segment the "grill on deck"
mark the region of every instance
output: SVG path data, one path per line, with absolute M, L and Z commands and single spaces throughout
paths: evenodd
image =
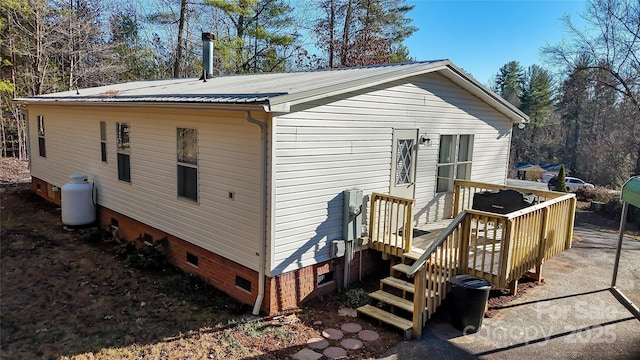
M 496 192 L 492 191 L 487 191 L 474 194 L 472 209 L 477 210 L 501 214 L 506 214 L 525 208 L 534 204 L 536 199 L 535 194 L 525 194 L 515 190 L 500 190 Z

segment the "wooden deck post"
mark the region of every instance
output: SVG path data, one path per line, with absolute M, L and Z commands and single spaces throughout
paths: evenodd
M 426 265 L 424 265 L 415 273 L 414 280 L 413 322 L 412 335 L 415 340 L 421 338 L 424 321 L 426 302 Z
M 533 278 L 540 284 L 543 280 L 541 272 L 542 270 L 542 266 L 544 262 L 546 257 L 547 243 L 548 242 L 550 209 L 547 207 L 541 210 L 543 214 L 540 235 L 539 252 L 536 261 L 536 272 Z
M 469 267 L 469 247 L 471 227 L 471 216 L 467 215 L 463 221 L 461 228 L 458 235 L 459 239 L 459 250 L 458 259 L 460 259 L 458 265 L 458 274 L 467 274 Z
M 568 226 L 567 237 L 565 241 L 565 250 L 571 248 L 572 245 L 573 231 L 575 220 L 575 213 L 577 202 L 576 196 L 570 199 L 569 222 Z
M 459 206 L 461 186 L 457 183 L 457 179 L 454 183 L 455 190 L 454 195 L 453 213 L 453 217 L 457 216 L 460 210 Z
M 504 240 L 503 248 L 501 249 L 502 253 L 499 274 L 500 282 L 499 286 L 503 287 L 508 284 L 506 282 L 510 275 L 511 261 L 511 244 L 514 237 L 514 224 L 513 219 L 509 219 L 506 223 L 505 235 Z
M 413 224 L 413 200 L 405 205 L 405 231 L 403 231 L 404 240 L 405 240 L 404 252 L 412 252 Z

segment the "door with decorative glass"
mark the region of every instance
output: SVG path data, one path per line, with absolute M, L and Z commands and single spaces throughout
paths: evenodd
M 390 195 L 411 199 L 413 199 L 415 194 L 416 168 L 416 156 L 418 133 L 418 129 L 394 129 L 393 138 L 390 191 Z

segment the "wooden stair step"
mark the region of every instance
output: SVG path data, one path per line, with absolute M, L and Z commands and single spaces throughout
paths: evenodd
M 392 265 L 392 269 L 401 273 L 406 274 L 407 274 L 409 270 L 411 267 L 411 265 L 401 263 L 393 266 Z M 435 281 L 435 274 L 432 273 L 428 275 L 430 277 L 431 281 Z
M 410 293 L 414 293 L 414 288 L 415 290 L 414 284 L 397 278 L 392 277 L 388 277 L 381 280 L 381 283 L 401 290 Z
M 381 301 L 388 304 L 406 311 L 412 313 L 413 313 L 413 309 L 414 305 L 412 301 L 407 300 L 389 293 L 382 290 L 378 290 L 368 295 L 372 298 L 376 300 Z
M 365 305 L 356 309 L 359 315 L 361 313 L 397 328 L 403 331 L 406 339 L 410 339 L 412 334 L 412 329 L 413 325 L 411 321 L 396 315 L 383 310 L 371 305 Z
M 422 252 L 416 251 L 415 249 L 409 252 L 403 253 L 403 257 L 413 260 L 417 260 L 421 257 L 424 252 Z
M 401 263 L 393 266 L 392 267 L 393 270 L 406 274 L 407 274 L 409 270 L 411 267 L 411 265 Z

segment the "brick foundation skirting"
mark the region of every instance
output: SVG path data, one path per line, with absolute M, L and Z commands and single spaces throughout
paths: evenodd
M 102 206 L 98 206 L 97 223 L 107 231 L 113 226 L 117 227 L 117 235 L 127 241 L 149 237 L 156 241 L 165 237 L 169 240 L 165 250 L 168 262 L 188 273 L 196 274 L 240 302 L 253 306 L 258 293 L 258 276 L 257 272 L 217 254 Z M 344 258 L 338 258 L 272 277 L 265 277 L 265 296 L 260 310 L 267 315 L 274 315 L 297 307 L 306 300 L 330 293 L 344 286 Z M 362 251 L 356 251 L 351 266 L 350 279 L 352 283 L 358 280 L 359 276 L 365 277 L 378 273 L 386 267 L 380 265 L 381 261 L 379 253 L 373 250 L 366 249 Z M 55 192 L 53 186 L 40 179 L 32 178 L 32 190 L 45 199 L 60 205 L 60 189 Z M 245 289 L 250 286 L 250 291 Z M 238 277 L 240 282 L 238 287 Z

